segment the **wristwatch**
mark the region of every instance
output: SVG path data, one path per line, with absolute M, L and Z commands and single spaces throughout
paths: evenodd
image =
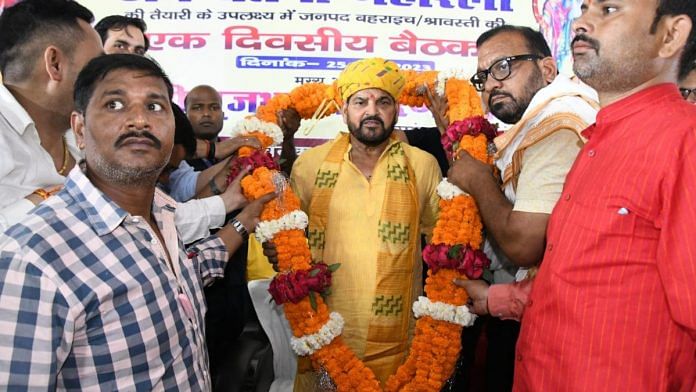
M 239 221 L 235 218 L 231 218 L 231 223 L 233 227 L 242 238 L 245 242 L 248 239 L 249 235 L 249 233 L 245 226 Z

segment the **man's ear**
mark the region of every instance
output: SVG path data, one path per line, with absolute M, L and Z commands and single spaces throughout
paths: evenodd
M 72 111 L 70 121 L 71 127 L 75 135 L 76 139 L 77 146 L 81 149 L 83 149 L 85 144 L 84 131 L 84 116 L 76 111 Z
M 55 46 L 51 45 L 46 48 L 43 55 L 45 67 L 49 80 L 54 81 L 61 81 L 64 79 L 65 75 L 64 75 L 67 58 L 64 54 L 62 50 Z
M 546 57 L 540 60 L 540 68 L 542 72 L 543 77 L 546 82 L 550 84 L 556 77 L 558 73 L 557 65 L 555 59 L 552 57 Z
M 349 102 L 345 101 L 341 109 L 343 120 L 347 125 L 348 121 L 348 116 L 347 112 L 348 108 L 348 103 Z
M 663 34 L 662 44 L 658 53 L 661 58 L 670 58 L 676 55 L 680 55 L 685 47 L 692 29 L 694 28 L 691 18 L 683 14 L 678 15 L 669 15 L 663 16 L 661 21 Z

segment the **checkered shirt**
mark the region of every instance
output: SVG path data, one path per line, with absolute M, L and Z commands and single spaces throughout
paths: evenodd
M 212 237 L 185 251 L 174 228 L 175 202 L 157 189 L 151 210 L 165 240 L 162 245 L 143 217 L 131 216 L 95 187 L 77 166 L 69 175 L 62 191 L 39 206 L 23 221 L 0 235 L 0 390 L 20 390 L 143 391 L 147 390 L 196 391 L 211 389 L 204 332 L 205 303 L 202 286 L 223 275 L 228 253 L 219 238 Z M 164 246 L 178 266 L 173 273 L 169 266 Z M 181 296 L 186 296 L 192 306 L 187 307 Z

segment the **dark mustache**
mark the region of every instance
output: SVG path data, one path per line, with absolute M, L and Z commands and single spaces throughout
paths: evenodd
M 120 147 L 126 139 L 133 137 L 143 138 L 143 137 L 148 139 L 152 141 L 157 149 L 161 149 L 162 144 L 160 140 L 148 131 L 142 131 L 138 132 L 132 131 L 122 135 L 118 137 L 114 144 L 115 147 Z
M 504 96 L 508 97 L 513 100 L 514 100 L 514 97 L 509 93 L 499 90 L 493 90 L 489 96 L 488 104 L 489 108 L 491 105 L 492 99 L 497 96 Z
M 382 128 L 385 128 L 385 125 L 383 121 L 380 117 L 376 116 L 370 116 L 361 120 L 360 125 L 361 129 L 363 127 L 365 122 L 370 121 L 377 121 L 381 124 Z
M 583 41 L 587 43 L 596 51 L 598 51 L 599 47 L 599 42 L 596 40 L 589 37 L 585 34 L 584 33 L 580 33 L 575 36 L 571 43 L 571 48 L 576 42 Z

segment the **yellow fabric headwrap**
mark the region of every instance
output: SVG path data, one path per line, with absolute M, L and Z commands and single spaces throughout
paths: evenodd
M 380 58 L 368 58 L 349 63 L 339 76 L 336 82 L 339 95 L 342 101 L 346 102 L 349 97 L 358 91 L 370 88 L 377 88 L 385 91 L 391 95 L 397 102 L 401 91 L 404 86 L 406 81 L 397 64 L 391 61 Z

